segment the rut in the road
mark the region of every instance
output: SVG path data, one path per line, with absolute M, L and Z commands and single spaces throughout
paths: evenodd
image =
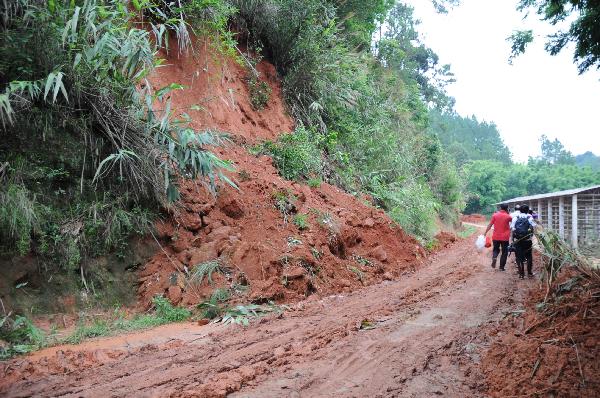
M 481 264 L 485 262 L 468 241 L 463 241 L 439 254 L 421 269 L 396 281 L 370 286 L 345 296 L 333 296 L 320 300 L 314 299 L 299 304 L 280 318 L 262 319 L 246 329 L 211 325 L 202 327 L 182 326 L 180 330 L 169 328 L 168 335 L 147 337 L 153 344 L 139 345 L 139 335 L 128 346 L 116 339 L 114 346 L 106 343 L 98 350 L 64 350 L 48 356 L 40 355 L 31 360 L 21 359 L 9 363 L 0 391 L 7 396 L 43 395 L 64 396 L 136 396 L 140 395 L 181 396 L 221 396 L 238 391 L 237 396 L 406 396 L 441 393 L 479 395 L 482 387 L 476 369 L 481 326 L 500 317 L 502 310 L 511 306 L 508 299 L 515 288 L 512 276 L 494 272 Z M 375 322 L 376 329 L 361 331 L 358 327 L 364 318 Z

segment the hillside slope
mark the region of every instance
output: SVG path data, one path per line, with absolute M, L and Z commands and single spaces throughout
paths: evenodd
M 326 183 L 316 188 L 282 179 L 268 157 L 251 155 L 247 148 L 265 139 L 275 140 L 279 134 L 293 131 L 293 122 L 286 112 L 274 66 L 263 60 L 258 66 L 261 76 L 271 87 L 272 95 L 264 110 L 256 111 L 252 108 L 246 81 L 247 71 L 237 63 L 214 54 L 208 45 L 199 46 L 195 55 L 178 57 L 172 53 L 167 56 L 167 66 L 158 69 L 149 81 L 156 89 L 175 82 L 185 85 L 185 89 L 173 92 L 171 99 L 176 112 L 186 112 L 193 118 L 192 126 L 197 129 L 214 129 L 230 134 L 230 144 L 215 150 L 221 158 L 231 160 L 236 170 L 228 175 L 239 184 L 239 190 L 222 186 L 216 198 L 196 183 L 184 182 L 181 187 L 182 202 L 170 217 L 157 227 L 163 248 L 139 272 L 140 282 L 139 293 L 141 305 L 146 306 L 155 294 L 166 294 L 173 303 L 187 305 L 199 303 L 217 287 L 232 287 L 247 299 L 256 301 L 300 299 L 313 293 L 328 294 L 395 277 L 416 267 L 425 254 L 417 242 L 396 226 L 384 212 L 373 207 L 367 198 L 354 197 Z M 222 272 L 213 274 L 214 286 L 187 276 L 188 270 L 193 276 L 195 266 L 218 260 Z M 293 223 L 295 215 L 307 216 L 304 223 Z

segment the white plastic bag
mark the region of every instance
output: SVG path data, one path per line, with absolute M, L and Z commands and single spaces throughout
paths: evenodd
M 485 246 L 485 236 L 483 235 L 479 235 L 475 243 L 477 249 L 482 251 Z

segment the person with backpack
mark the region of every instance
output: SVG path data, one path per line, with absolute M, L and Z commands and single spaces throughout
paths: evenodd
M 534 228 L 537 226 L 533 218 L 529 213 L 529 207 L 526 205 L 522 205 L 519 213 L 515 214 L 511 223 L 511 228 L 513 236 L 513 240 L 519 275 L 519 279 L 524 279 L 524 263 L 527 262 L 527 269 L 528 277 L 533 277 L 532 267 L 533 265 L 533 255 L 532 251 L 533 245 L 532 240 Z
M 509 213 L 508 205 L 501 203 L 499 211 L 493 214 L 484 235 L 486 235 L 493 226 L 494 230 L 492 236 L 493 247 L 492 256 L 492 261 L 491 265 L 494 269 L 496 266 L 497 259 L 501 248 L 501 253 L 499 271 L 505 271 L 505 266 L 507 261 L 510 236 L 511 231 L 510 227 L 512 219 Z

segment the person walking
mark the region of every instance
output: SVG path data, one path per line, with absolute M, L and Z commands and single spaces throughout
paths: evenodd
M 532 240 L 534 229 L 537 225 L 533 218 L 529 213 L 529 207 L 526 205 L 522 205 L 520 209 L 520 213 L 516 214 L 512 219 L 510 227 L 513 235 L 513 240 L 519 275 L 519 279 L 524 279 L 524 263 L 527 262 L 527 269 L 528 277 L 533 277 L 532 267 L 533 265 L 533 256 L 532 249 L 533 245 Z
M 504 271 L 507 260 L 509 243 L 511 230 L 510 227 L 512 219 L 509 213 L 508 205 L 501 203 L 499 211 L 493 214 L 485 232 L 486 237 L 491 228 L 494 228 L 492 236 L 493 247 L 492 256 L 492 262 L 491 264 L 492 268 L 496 268 L 497 258 L 501 251 L 499 271 Z

